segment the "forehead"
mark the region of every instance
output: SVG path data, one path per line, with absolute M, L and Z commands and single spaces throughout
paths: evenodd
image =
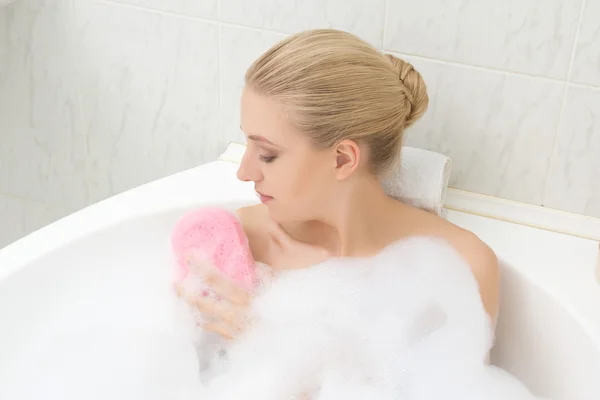
M 242 91 L 241 106 L 241 126 L 246 135 L 260 135 L 273 142 L 281 141 L 282 139 L 291 140 L 295 138 L 293 126 L 289 120 L 283 105 L 270 97 L 258 94 L 250 89 L 246 88 Z

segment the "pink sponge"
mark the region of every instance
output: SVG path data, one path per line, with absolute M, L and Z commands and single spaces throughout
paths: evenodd
M 240 222 L 235 215 L 226 210 L 214 207 L 216 208 L 202 208 L 185 215 L 177 224 L 172 235 L 172 245 L 177 264 L 176 280 L 182 281 L 186 279 L 190 273 L 189 260 L 199 263 L 207 263 L 213 267 L 217 268 L 247 290 L 254 288 L 256 281 L 255 263 L 250 250 L 247 239 Z

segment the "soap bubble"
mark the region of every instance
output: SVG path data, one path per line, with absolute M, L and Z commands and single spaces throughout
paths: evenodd
M 302 399 L 324 400 L 393 399 L 418 400 L 444 399 L 469 400 L 531 400 L 535 398 L 517 378 L 485 362 L 494 340 L 491 322 L 484 310 L 477 283 L 464 259 L 445 242 L 430 238 L 415 238 L 396 242 L 373 258 L 333 259 L 304 270 L 286 270 L 271 281 L 253 302 L 251 312 L 256 319 L 251 329 L 231 343 L 202 340 L 188 333 L 197 328 L 195 317 L 181 318 L 181 332 L 163 332 L 142 328 L 102 327 L 50 337 L 30 348 L 11 369 L 12 375 L 0 397 L 15 400 L 53 400 L 108 399 L 147 400 L 159 399 L 262 400 Z

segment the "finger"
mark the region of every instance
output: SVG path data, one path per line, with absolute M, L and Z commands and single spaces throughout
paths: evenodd
M 179 282 L 175 282 L 173 285 L 173 289 L 174 289 L 177 296 L 180 297 L 184 297 L 185 293 L 185 291 L 182 284 Z
M 248 305 L 250 297 L 248 291 L 224 275 L 219 271 L 214 271 L 208 274 L 205 278 L 209 286 L 225 299 L 234 304 L 241 305 Z
M 186 282 L 177 282 L 173 284 L 173 288 L 177 296 L 184 299 L 189 302 L 196 298 L 201 296 L 208 292 L 207 290 L 201 287 L 195 287 L 194 285 L 186 284 Z
M 248 304 L 250 295 L 246 290 L 233 281 L 219 270 L 213 267 L 208 267 L 203 263 L 198 263 L 194 261 L 189 262 L 200 270 L 206 283 L 210 287 L 221 296 L 233 303 L 243 305 Z
M 200 297 L 191 299 L 190 298 L 190 303 L 198 309 L 203 314 L 207 316 L 209 320 L 216 321 L 220 321 L 237 329 L 242 329 L 245 324 L 245 310 L 234 305 L 228 304 L 225 302 L 205 297 Z
M 197 298 L 191 299 L 191 303 L 201 312 L 216 319 L 222 320 L 228 323 L 237 325 L 240 318 L 241 310 L 234 306 L 222 301 L 220 301 L 206 297 L 201 297 Z
M 228 303 L 224 301 L 204 296 L 199 296 L 196 294 L 191 294 L 180 285 L 176 285 L 175 289 L 179 297 L 198 310 L 207 318 L 213 320 L 220 320 L 238 329 L 242 329 L 246 323 L 245 315 L 246 311 L 244 307 Z
M 231 326 L 231 325 L 224 323 L 220 321 L 207 321 L 203 326 L 205 330 L 216 333 L 220 335 L 229 340 L 234 339 L 240 332 L 236 329 Z

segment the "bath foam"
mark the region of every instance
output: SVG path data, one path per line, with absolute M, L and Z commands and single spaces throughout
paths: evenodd
M 393 244 L 374 257 L 361 259 L 333 259 L 307 269 L 282 272 L 252 303 L 251 313 L 256 319 L 251 329 L 234 341 L 228 349 L 225 362 L 207 380 L 201 381 L 195 346 L 180 332 L 160 332 L 120 327 L 88 330 L 49 340 L 24 354 L 15 369 L 15 376 L 29 376 L 32 381 L 0 382 L 0 397 L 18 400 L 54 400 L 106 399 L 149 400 L 162 398 L 208 400 L 277 400 L 295 398 L 304 393 L 311 400 L 401 399 L 406 400 L 531 400 L 535 398 L 521 382 L 501 369 L 484 363 L 493 341 L 491 326 L 479 297 L 477 284 L 467 264 L 449 245 L 436 239 L 414 238 Z M 14 390 L 2 392 L 2 384 L 10 384 Z M 36 381 L 44 385 L 30 385 Z
M 180 400 L 197 400 L 202 398 L 203 387 L 197 375 L 198 364 L 193 345 L 180 335 L 152 330 L 129 327 L 103 325 L 49 336 L 29 347 L 12 366 L 4 381 L 0 381 L 0 398 L 15 400 Z
M 305 394 L 311 399 L 326 400 L 341 399 L 395 399 L 418 400 L 442 399 L 471 400 L 529 400 L 536 399 L 518 379 L 498 368 L 485 363 L 494 339 L 490 320 L 481 302 L 477 283 L 467 263 L 450 245 L 439 239 L 420 237 L 394 243 L 375 257 L 358 259 L 333 259 L 304 270 L 284 271 L 253 304 L 252 312 L 257 321 L 251 330 L 234 342 L 228 350 L 226 368 L 208 383 L 206 397 L 212 399 L 249 399 L 276 400 Z

